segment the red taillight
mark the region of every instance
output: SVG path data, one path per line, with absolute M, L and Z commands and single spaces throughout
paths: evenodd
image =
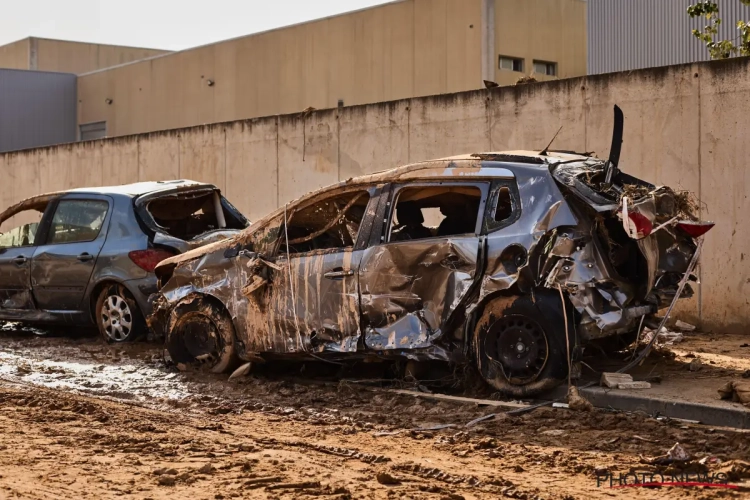
M 148 272 L 153 272 L 158 263 L 175 255 L 174 253 L 163 249 L 149 249 L 147 250 L 131 251 L 128 255 L 131 260 L 139 267 Z
M 649 235 L 650 235 L 653 229 L 653 225 L 651 221 L 645 216 L 637 212 L 629 212 L 628 216 L 635 229 L 633 237 L 644 238 Z
M 677 227 L 686 233 L 693 238 L 696 238 L 701 236 L 708 232 L 710 229 L 714 227 L 715 223 L 711 222 L 678 221 L 676 224 Z

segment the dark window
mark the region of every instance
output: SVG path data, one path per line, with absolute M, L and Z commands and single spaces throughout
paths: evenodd
M 557 64 L 553 62 L 534 61 L 534 73 L 539 74 L 550 76 L 557 76 Z
M 301 253 L 318 250 L 352 247 L 356 242 L 360 226 L 365 215 L 365 211 L 369 200 L 369 193 L 365 191 L 354 191 L 327 198 L 294 212 L 288 225 L 287 234 L 290 253 Z M 282 244 L 279 252 L 286 253 L 286 245 Z
M 108 202 L 99 200 L 61 200 L 57 206 L 50 229 L 49 244 L 83 242 L 91 241 L 97 238 L 101 229 L 108 210 Z
M 105 120 L 100 122 L 94 122 L 80 125 L 80 140 L 83 141 L 94 140 L 104 138 L 106 137 L 106 124 Z
M 202 190 L 200 191 L 189 191 L 165 196 L 148 202 L 147 210 L 155 222 L 163 231 L 172 236 L 185 240 L 189 240 L 204 233 L 220 229 L 243 229 L 247 226 L 243 221 L 239 221 L 231 212 L 221 205 L 221 201 L 227 202 L 215 190 Z M 217 202 L 221 208 L 221 212 L 224 217 L 225 226 L 221 227 L 217 214 Z
M 498 201 L 494 217 L 495 221 L 500 222 L 508 221 L 513 215 L 513 206 L 510 188 L 506 186 L 502 186 L 498 191 Z
M 504 70 L 518 72 L 524 72 L 524 61 L 522 58 L 518 58 L 505 56 L 499 56 L 499 69 Z
M 494 231 L 507 226 L 516 221 L 520 215 L 520 204 L 517 189 L 515 185 L 512 181 L 494 181 L 488 200 L 485 222 L 485 231 Z
M 473 186 L 420 186 L 402 189 L 398 192 L 389 232 L 389 241 L 401 241 L 466 234 L 475 234 L 479 209 L 481 202 L 481 190 Z

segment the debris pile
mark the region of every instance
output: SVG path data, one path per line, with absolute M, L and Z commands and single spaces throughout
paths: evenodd
M 746 381 L 733 381 L 728 383 L 718 390 L 722 400 L 723 399 L 741 403 L 750 408 L 750 382 Z

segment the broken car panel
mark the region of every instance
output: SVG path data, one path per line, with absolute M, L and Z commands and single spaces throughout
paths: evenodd
M 415 359 L 472 360 L 489 383 L 508 395 L 522 396 L 543 390 L 566 378 L 570 359 L 574 361 L 582 346 L 599 338 L 635 333 L 641 321 L 668 305 L 696 250 L 696 240 L 713 224 L 697 222 L 689 196 L 633 178 L 617 169 L 622 126 L 618 127 L 608 161 L 584 155 L 551 151 L 486 153 L 425 162 L 354 179 L 311 194 L 285 206 L 233 238 L 164 261 L 155 269 L 162 285 L 150 324 L 165 336 L 171 357 L 183 368 L 198 363 L 218 372 L 236 357 L 247 360 L 276 355 L 337 358 L 346 356 L 405 357 Z M 189 307 L 195 309 L 190 320 L 182 313 Z
M 98 188 L 85 188 L 36 196 L 15 204 L 0 215 L 0 290 L 0 320 L 12 320 L 32 323 L 98 325 L 106 339 L 113 341 L 132 340 L 145 333 L 144 316 L 150 313 L 148 298 L 156 289 L 155 265 L 161 260 L 193 247 L 237 234 L 248 225 L 244 217 L 222 197 L 215 186 L 189 181 L 164 181 Z

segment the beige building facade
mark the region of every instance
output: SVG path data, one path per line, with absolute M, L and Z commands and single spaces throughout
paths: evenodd
M 168 53 L 168 51 L 153 49 L 112 45 L 84 43 L 33 37 L 29 37 L 0 47 L 0 68 L 57 72 L 80 74 Z
M 586 75 L 586 2 L 582 0 L 401 0 L 376 7 L 137 61 L 80 75 L 78 82 L 78 119 L 82 138 L 125 135 L 264 116 L 300 112 L 309 108 L 331 108 L 483 88 L 483 79 L 510 86 L 526 75 L 542 81 Z

